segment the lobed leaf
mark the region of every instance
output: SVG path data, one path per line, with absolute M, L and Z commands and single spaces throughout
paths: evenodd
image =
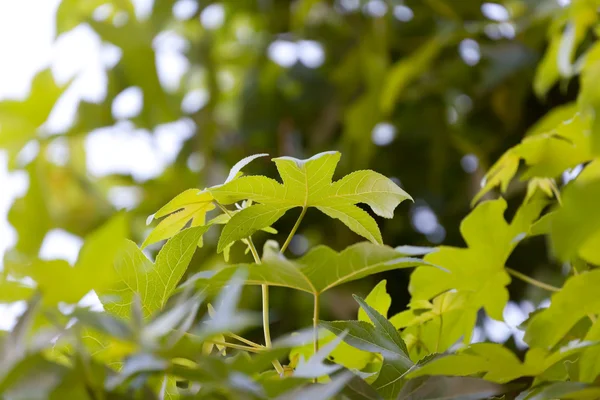
M 265 245 L 261 264 L 244 264 L 223 268 L 211 277 L 207 277 L 203 274 L 196 276 L 196 285 L 200 288 L 208 288 L 214 290 L 223 286 L 240 267 L 246 269 L 248 274 L 246 283 L 252 285 L 266 285 L 287 287 L 317 295 L 339 285 L 380 272 L 401 268 L 426 265 L 433 266 L 416 258 L 406 257 L 390 247 L 380 246 L 365 242 L 351 246 L 339 253 L 325 246 L 318 246 L 299 259 L 291 260 L 279 254 L 277 244 L 269 240 Z
M 376 223 L 370 215 L 356 206 L 357 203 L 367 204 L 376 214 L 386 218 L 392 218 L 395 207 L 403 201 L 412 198 L 389 179 L 373 171 L 358 171 L 332 183 L 333 174 L 340 158 L 340 152 L 324 152 L 305 160 L 301 160 L 290 157 L 273 158 L 283 183 L 265 177 L 255 176 L 242 177 L 208 190 L 220 204 L 229 204 L 248 199 L 260 203 L 244 209 L 233 217 L 224 229 L 218 244 L 218 252 L 223 251 L 231 242 L 245 238 L 275 222 L 291 208 L 299 207 L 306 208 L 315 207 L 327 215 L 340 220 L 356 233 L 375 243 L 382 244 L 381 235 Z
M 152 263 L 133 242 L 127 241 L 125 246 L 117 260 L 114 267 L 119 278 L 117 282 L 106 290 L 98 292 L 106 310 L 113 314 L 126 318 L 130 315 L 130 311 L 134 296 L 139 294 L 143 311 L 146 317 L 163 308 L 185 271 L 196 249 L 198 241 L 202 235 L 208 228 L 207 225 L 194 228 L 186 229 L 168 241 L 157 256 L 156 263 Z

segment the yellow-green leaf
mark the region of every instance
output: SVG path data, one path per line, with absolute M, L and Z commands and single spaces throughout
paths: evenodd
M 249 176 L 236 179 L 224 185 L 209 189 L 216 200 L 222 204 L 228 204 L 247 199 L 260 203 L 244 209 L 232 217 L 223 230 L 218 246 L 219 253 L 232 242 L 245 238 L 277 221 L 288 210 L 295 207 L 315 207 L 331 217 L 339 219 L 355 232 L 375 243 L 381 244 L 381 235 L 374 219 L 354 204 L 361 203 L 367 204 L 376 214 L 386 218 L 392 218 L 395 207 L 410 196 L 389 179 L 373 171 L 357 171 L 335 182 L 331 181 L 340 156 L 340 152 L 324 152 L 316 155 L 306 160 L 284 157 L 274 159 L 283 182 L 260 176 Z

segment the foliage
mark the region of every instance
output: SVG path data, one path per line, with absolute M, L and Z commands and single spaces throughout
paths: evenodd
M 408 52 L 393 32 L 404 31 L 390 15 L 369 19 L 337 2 L 306 0 L 273 4 L 266 14 L 260 2 L 203 4 L 188 18 L 172 18 L 173 1 L 156 0 L 150 15 L 142 19 L 129 1 L 62 1 L 56 15 L 59 35 L 84 23 L 123 51 L 120 60 L 109 73 L 107 98 L 98 104 L 81 102 L 74 126 L 59 134 L 74 154 L 64 166 L 52 161 L 48 151 L 56 139 L 45 132 L 44 122 L 70 83 L 57 84 L 48 69 L 36 75 L 28 99 L 0 102 L 0 147 L 8 153 L 10 169 L 23 169 L 29 177 L 29 190 L 12 207 L 8 218 L 19 234 L 16 244 L 6 256 L 0 284 L 0 302 L 26 304 L 17 324 L 0 336 L 0 394 L 7 399 L 78 398 L 95 400 L 128 398 L 340 399 L 592 399 L 600 397 L 600 302 L 598 298 L 600 254 L 600 132 L 598 91 L 598 0 L 573 0 L 562 8 L 551 2 L 511 2 L 504 5 L 511 22 L 468 24 L 481 2 L 427 1 L 415 6 L 415 27 L 405 30 L 418 39 Z M 150 130 L 189 116 L 200 131 L 159 178 L 144 183 L 125 176 L 90 177 L 81 155 L 82 135 L 115 123 L 110 107 L 116 95 L 132 85 L 144 92 L 144 107 L 130 122 Z M 445 143 L 450 140 L 455 153 L 476 153 L 485 167 L 487 157 L 496 158 L 477 192 L 458 198 L 472 200 L 473 209 L 462 218 L 458 236 L 437 247 L 383 245 L 387 232 L 395 232 L 394 210 L 405 200 L 415 200 L 389 174 L 397 172 L 408 189 L 430 172 L 433 185 L 452 192 L 465 192 L 455 181 L 445 183 Z M 499 144 L 492 138 L 477 146 L 477 118 L 461 115 L 439 99 L 459 87 L 477 97 L 485 120 L 491 113 L 502 120 L 504 133 L 526 130 L 515 110 L 524 105 L 525 90 L 550 99 L 557 84 L 569 89 L 575 84 L 575 99 L 551 109 L 526 132 L 520 143 Z M 473 340 L 482 319 L 504 321 L 513 277 L 551 297 L 549 307 L 537 307 L 519 327 L 528 350 L 518 352 L 511 345 Z M 397 314 L 389 311 L 399 298 L 386 280 L 380 281 L 364 299 L 356 294 L 357 320 L 326 318 L 342 288 L 374 275 L 415 268 L 410 274 L 408 306 Z M 280 32 L 320 38 L 333 60 L 313 73 L 302 67 L 287 69 L 265 58 Z M 173 29 L 191 43 L 192 68 L 175 90 L 164 90 L 157 72 L 153 38 L 166 29 Z M 416 162 L 409 145 L 399 156 L 376 151 L 370 135 L 383 120 L 440 133 L 428 143 L 432 157 Z M 483 49 L 490 61 L 477 85 L 470 87 L 472 74 L 447 51 L 468 38 L 491 34 L 490 28 L 519 30 L 520 41 Z M 270 146 L 265 131 L 277 131 L 278 153 L 293 154 L 297 131 L 304 132 L 312 157 L 303 159 L 287 156 L 272 158 L 280 180 L 267 177 L 273 170 L 260 161 L 263 153 L 245 157 L 226 174 L 217 170 L 235 156 Z M 86 237 L 76 263 L 44 259 L 38 255 L 47 232 L 58 227 Z M 556 286 L 543 282 L 514 267 L 517 253 L 542 236 L 549 253 L 531 252 L 524 259 L 554 271 Z M 107 191 L 124 183 L 142 189 L 149 200 L 130 212 L 113 214 Z M 543 46 L 539 31 L 549 41 L 534 74 L 504 81 L 530 61 L 517 48 Z M 208 102 L 188 116 L 177 105 L 199 85 L 208 88 Z M 302 254 L 287 255 L 306 222 L 321 231 Z M 202 26 L 199 16 L 210 6 L 221 6 L 228 16 L 221 27 Z M 284 334 L 271 335 L 273 309 L 284 310 L 294 326 Z M 297 292 L 312 302 L 312 327 L 290 302 Z M 245 138 L 244 148 L 216 161 L 214 153 L 227 147 L 220 138 Z M 202 153 L 206 166 L 199 178 L 186 167 L 190 157 Z M 25 162 L 19 155 L 26 143 L 38 143 L 40 154 Z M 261 315 L 253 312 L 254 286 L 261 286 Z M 149 232 L 140 225 L 146 215 L 158 209 L 148 220 L 161 219 Z M 87 309 L 82 298 L 97 296 L 102 310 Z M 391 164 L 385 174 L 358 167 Z M 434 111 L 415 121 L 410 114 L 420 108 Z M 310 216 L 313 208 L 343 224 Z M 289 209 L 301 209 L 294 224 L 286 220 Z M 575 167 L 583 171 L 570 181 L 562 174 Z M 101 19 L 94 11 L 110 2 L 109 12 Z M 254 339 L 255 328 L 262 326 L 264 345 Z M 272 235 L 258 252 L 261 231 Z M 339 151 L 317 152 L 329 147 L 345 149 L 346 162 Z M 245 175 L 241 169 L 259 169 L 264 175 Z M 279 289 L 287 301 L 271 301 Z M 231 39 L 247 32 L 252 40 Z M 355 244 L 355 234 L 368 240 Z M 497 187 L 502 197 L 492 198 Z

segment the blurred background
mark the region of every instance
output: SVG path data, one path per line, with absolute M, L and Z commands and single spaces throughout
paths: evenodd
M 149 230 L 145 219 L 182 190 L 222 183 L 233 163 L 256 152 L 305 158 L 326 150 L 340 150 L 343 155 L 335 177 L 367 167 L 391 177 L 415 198 L 414 204 L 402 203 L 392 221 L 378 218 L 385 242 L 390 245 L 464 245 L 458 229 L 489 166 L 507 149 L 516 143 L 549 109 L 572 101 L 577 93 L 577 82 L 552 86 L 555 80 L 533 79 L 546 51 L 552 22 L 569 4 L 569 0 L 452 1 L 448 0 L 0 0 L 0 253 L 6 262 L 24 262 L 32 258 L 75 260 L 84 237 L 121 209 L 132 215 L 131 238 L 140 244 Z M 384 278 L 393 297 L 392 314 L 403 309 L 408 301 L 408 271 L 396 271 L 345 286 L 324 296 L 323 319 L 355 318 L 356 307 L 349 293 L 365 295 L 376 282 Z M 541 292 L 514 281 L 504 323 L 482 318 L 475 337 L 521 345 L 515 326 L 544 299 Z M 318 211 L 309 211 L 289 250 L 297 256 L 320 242 L 339 250 L 361 239 L 337 221 L 325 221 Z M 311 297 L 272 288 L 273 330 L 278 334 L 310 323 Z M 548 259 L 544 241 L 533 239 L 519 247 L 508 262 L 511 267 L 550 283 L 560 281 L 561 268 Z M 224 260 L 214 253 L 218 230 L 210 231 L 188 272 L 218 267 Z M 244 168 L 247 173 L 277 176 L 273 164 L 265 157 Z M 509 215 L 524 197 L 524 185 L 517 183 L 508 190 Z M 276 226 L 278 240 L 284 239 L 298 215 L 292 210 Z M 2 307 L 1 328 L 9 327 L 20 304 Z M 258 308 L 260 297 L 249 287 L 245 305 Z M 232 252 L 232 262 L 250 261 L 239 247 Z M 261 244 L 269 235 L 260 233 L 256 239 Z M 150 258 L 161 247 L 148 248 Z M 94 304 L 93 294 L 84 300 Z

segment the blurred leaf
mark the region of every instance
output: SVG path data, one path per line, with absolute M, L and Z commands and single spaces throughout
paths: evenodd
M 524 376 L 535 376 L 540 375 L 557 363 L 592 346 L 598 345 L 594 343 L 583 343 L 566 347 L 551 353 L 539 348 L 530 349 L 525 357 L 525 361 L 521 362 L 511 351 L 499 344 L 493 343 L 477 343 L 468 347 L 456 354 L 441 356 L 410 372 L 407 376 L 410 380 L 421 376 L 436 375 L 461 376 L 475 375 L 483 373 L 483 378 L 489 381 L 500 383 L 506 383 Z
M 21 149 L 27 142 L 36 137 L 39 128 L 47 119 L 50 113 L 58 100 L 70 84 L 61 86 L 57 85 L 50 69 L 44 69 L 36 75 L 33 79 L 28 97 L 24 101 L 10 100 L 5 100 L 0 102 L 0 148 L 8 150 L 10 157 L 14 158 Z M 14 167 L 14 163 L 9 163 L 9 168 Z
M 582 400 L 586 399 L 590 400 L 598 398 L 600 394 L 600 387 L 584 383 L 576 382 L 554 382 L 550 383 L 546 383 L 528 390 L 520 394 L 517 398 L 517 400 L 541 400 L 558 398 L 565 399 L 578 399 Z
M 330 399 L 342 390 L 345 386 L 354 376 L 351 372 L 348 371 L 341 373 L 332 378 L 330 382 L 325 384 L 311 384 L 301 388 L 290 391 L 276 398 L 278 400 L 326 400 Z
M 510 390 L 507 387 L 478 378 L 435 376 L 436 377 L 419 378 L 408 381 L 398 396 L 398 400 L 471 400 L 488 398 L 500 395 Z
M 43 261 L 39 260 L 34 261 L 31 265 L 18 267 L 16 271 L 17 275 L 29 276 L 35 280 L 38 289 L 43 296 L 43 302 L 48 305 L 55 305 L 62 301 L 68 303 L 76 303 L 86 294 L 92 290 L 101 291 L 114 284 L 116 277 L 113 267 L 114 260 L 120 252 L 122 248 L 127 229 L 127 220 L 124 214 L 118 214 L 109 221 L 87 237 L 81 250 L 76 264 L 73 268 L 64 260 Z M 64 282 L 70 282 L 66 287 Z
M 408 57 L 401 60 L 391 67 L 387 73 L 386 83 L 381 96 L 380 105 L 383 113 L 388 114 L 392 111 L 398 99 L 406 87 L 425 72 L 441 51 L 446 43 L 447 38 L 435 36 L 428 41 L 428 42 L 421 46 L 413 53 Z
M 301 358 L 294 371 L 293 376 L 301 378 L 318 378 L 323 376 L 330 375 L 337 371 L 341 368 L 341 365 L 323 363 L 327 358 L 343 339 L 346 333 L 342 332 L 335 339 L 323 346 L 307 360 L 305 361 L 303 357 Z

